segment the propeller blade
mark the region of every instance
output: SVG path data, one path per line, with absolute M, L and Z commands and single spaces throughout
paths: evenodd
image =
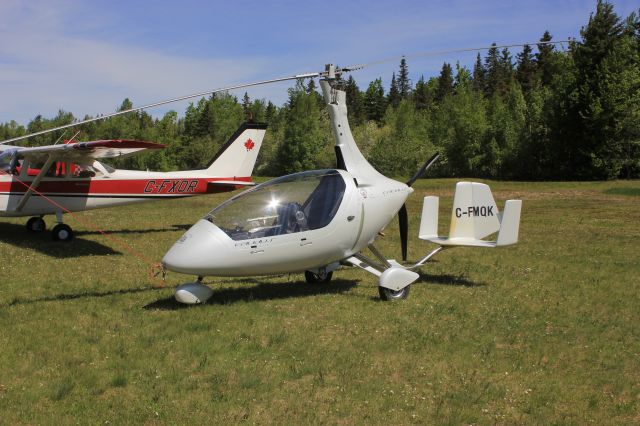
M 407 255 L 408 233 L 408 216 L 407 209 L 405 203 L 401 208 L 398 213 L 401 242 L 402 257 L 403 261 L 407 261 Z
M 411 187 L 416 180 L 420 178 L 431 165 L 437 160 L 439 156 L 439 152 L 436 152 L 433 156 L 426 161 L 422 166 L 406 184 L 407 186 Z

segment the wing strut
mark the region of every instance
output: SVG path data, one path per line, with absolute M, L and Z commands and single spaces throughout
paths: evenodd
M 24 206 L 36 187 L 37 187 L 42 179 L 48 171 L 53 163 L 53 156 L 49 155 L 45 163 L 41 169 L 39 173 L 35 178 L 30 184 L 27 190 L 20 200 L 18 204 L 15 209 L 15 211 L 21 211 Z

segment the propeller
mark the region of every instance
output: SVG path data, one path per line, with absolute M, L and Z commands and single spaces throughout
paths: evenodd
M 403 261 L 407 261 L 408 233 L 408 214 L 406 204 L 403 204 L 398 213 L 400 233 L 402 256 Z M 439 156 L 437 151 L 432 157 L 430 157 L 406 184 L 410 187 L 425 173 L 428 168 L 432 166 Z

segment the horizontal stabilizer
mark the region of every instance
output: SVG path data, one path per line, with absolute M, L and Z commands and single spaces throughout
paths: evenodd
M 438 197 L 430 196 L 424 198 L 423 211 L 421 221 L 419 238 L 444 246 L 496 247 L 517 244 L 522 200 L 507 200 L 502 216 L 499 212 L 489 188 L 486 184 L 471 182 L 459 182 L 456 186 L 451 218 L 449 237 L 438 237 Z M 487 241 L 482 239 L 498 231 L 497 241 Z

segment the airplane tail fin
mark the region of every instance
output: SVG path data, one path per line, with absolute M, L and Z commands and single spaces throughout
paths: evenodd
M 206 173 L 212 176 L 228 178 L 247 178 L 251 176 L 266 131 L 267 125 L 258 123 L 243 123 L 240 127 L 218 151 L 205 169 Z
M 461 246 L 494 247 L 510 245 L 517 243 L 522 200 L 508 200 L 505 204 L 504 212 L 500 215 L 488 185 L 474 182 L 460 182 L 456 184 L 456 189 L 451 217 L 450 234 L 446 238 L 438 236 L 438 197 L 430 196 L 424 199 L 419 238 L 430 241 L 443 246 Z M 487 241 L 482 239 L 498 231 L 497 241 Z

